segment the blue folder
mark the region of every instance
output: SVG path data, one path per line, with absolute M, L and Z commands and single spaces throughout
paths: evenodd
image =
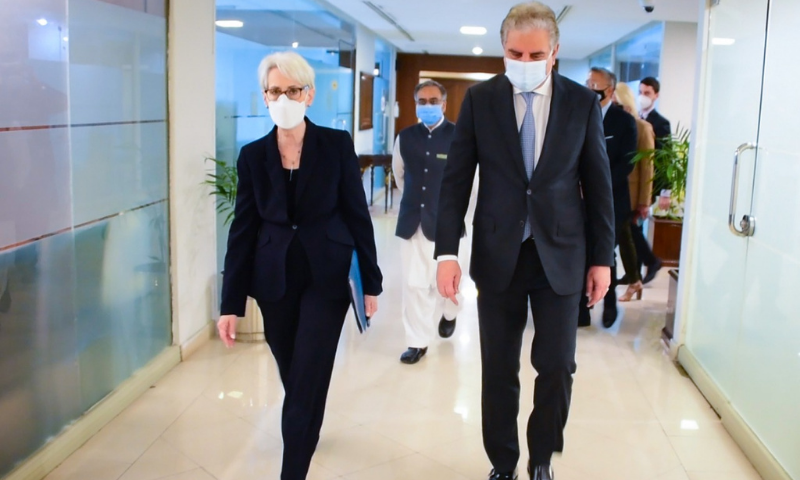
M 354 249 L 352 257 L 349 275 L 350 296 L 359 332 L 362 333 L 368 328 L 370 323 L 365 311 L 365 301 L 362 282 L 357 253 Z

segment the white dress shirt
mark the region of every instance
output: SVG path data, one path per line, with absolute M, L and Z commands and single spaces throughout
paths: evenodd
M 534 170 L 538 162 L 542 151 L 549 119 L 553 88 L 552 83 L 552 73 L 546 79 L 540 86 L 533 90 L 534 93 L 532 111 L 534 118 L 535 128 Z M 521 130 L 527 106 L 523 93 L 519 88 L 513 87 L 515 113 L 518 130 Z M 457 260 L 457 255 L 441 255 L 437 257 L 437 261 Z

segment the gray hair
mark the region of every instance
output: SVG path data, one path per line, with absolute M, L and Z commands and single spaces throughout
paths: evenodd
M 551 8 L 537 1 L 518 4 L 511 8 L 503 22 L 501 28 L 501 36 L 502 44 L 505 45 L 510 30 L 521 29 L 540 29 L 549 31 L 551 51 L 559 43 L 560 35 L 555 13 Z
M 612 72 L 604 68 L 598 67 L 591 67 L 589 71 L 602 75 L 612 88 L 616 88 L 617 83 L 617 79 L 616 75 Z
M 418 100 L 418 94 L 421 89 L 428 87 L 437 87 L 440 91 L 442 95 L 442 100 L 446 101 L 447 97 L 447 92 L 444 86 L 438 82 L 433 80 L 427 80 L 418 84 L 415 88 L 414 93 L 414 97 L 415 101 Z
M 259 66 L 258 71 L 259 81 L 263 91 L 268 89 L 268 78 L 269 72 L 276 67 L 284 76 L 296 81 L 303 87 L 307 86 L 311 89 L 315 89 L 315 72 L 305 58 L 293 51 L 285 51 L 271 54 L 264 57 Z

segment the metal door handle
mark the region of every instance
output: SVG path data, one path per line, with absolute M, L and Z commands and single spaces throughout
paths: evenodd
M 745 143 L 738 147 L 734 155 L 734 161 L 730 203 L 728 224 L 731 232 L 740 237 L 749 237 L 754 235 L 756 223 L 756 218 L 751 215 L 744 215 L 739 224 L 741 230 L 737 228 L 735 219 L 737 203 L 739 178 L 739 161 L 741 154 L 748 150 L 757 149 L 757 144 L 753 143 Z

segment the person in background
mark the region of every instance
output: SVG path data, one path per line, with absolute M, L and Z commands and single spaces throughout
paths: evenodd
M 616 85 L 616 78 L 612 72 L 602 68 L 592 67 L 585 85 L 597 94 L 603 118 L 603 126 L 612 184 L 614 202 L 615 232 L 615 242 L 619 244 L 630 222 L 631 209 L 629 187 L 629 176 L 634 167 L 631 161 L 636 152 L 637 132 L 635 120 L 621 108 L 615 105 L 612 101 Z M 616 284 L 616 266 L 612 266 L 612 285 L 604 298 L 604 307 L 602 317 L 602 323 L 605 328 L 610 328 L 616 321 L 619 315 L 615 288 Z M 586 326 L 589 314 L 585 297 L 581 302 L 579 326 Z M 633 271 L 636 267 L 635 258 L 621 257 L 626 271 Z
M 238 162 L 238 187 L 234 217 L 230 229 L 224 267 L 221 309 L 218 330 L 222 340 L 228 348 L 234 345 L 237 316 L 243 316 L 248 295 L 256 300 L 263 314 L 265 338 L 275 358 L 285 391 L 282 419 L 282 431 L 284 446 L 281 480 L 305 480 L 318 441 L 339 337 L 350 302 L 348 277 L 354 249 L 360 264 L 367 317 L 375 314 L 383 277 L 378 266 L 374 234 L 352 139 L 347 132 L 317 126 L 304 116 L 314 97 L 314 71 L 304 58 L 293 52 L 279 52 L 265 57 L 259 68 L 259 80 L 270 115 L 276 125 L 268 135 L 242 147 Z
M 403 269 L 403 299 L 402 314 L 408 348 L 400 357 L 401 363 L 415 364 L 425 355 L 434 336 L 434 326 L 438 321 L 438 333 L 443 338 L 451 337 L 456 327 L 456 318 L 461 306 L 439 295 L 436 286 L 436 261 L 433 256 L 439 196 L 442 178 L 456 126 L 444 117 L 447 95 L 446 89 L 438 82 L 430 80 L 417 85 L 414 93 L 417 116 L 420 122 L 401 131 L 395 143 L 392 162 L 392 167 L 397 185 L 402 195 L 395 234 L 402 239 L 401 254 Z
M 637 251 L 632 232 L 634 228 L 639 228 L 642 222 L 649 217 L 649 210 L 652 200 L 653 164 L 652 157 L 648 156 L 636 163 L 633 170 L 629 176 L 629 183 L 632 209 L 630 221 L 625 224 L 619 246 L 624 265 L 635 265 L 631 272 L 626 269 L 625 277 L 628 281 L 628 287 L 625 293 L 619 297 L 619 302 L 628 302 L 636 295 L 640 300 L 643 285 Z M 614 96 L 618 104 L 629 114 L 633 116 L 636 121 L 638 135 L 637 146 L 637 152 L 652 150 L 655 145 L 655 136 L 652 125 L 639 117 L 633 92 L 626 83 L 618 83 L 615 90 Z M 648 244 L 645 249 L 653 256 Z
M 610 287 L 610 268 L 614 260 L 614 214 L 609 162 L 606 152 L 601 110 L 595 93 L 553 71 L 559 48 L 559 29 L 553 9 L 539 2 L 526 2 L 512 7 L 502 24 L 501 33 L 506 73 L 469 88 L 463 101 L 442 183 L 436 232 L 437 284 L 441 295 L 455 301 L 460 285 L 459 245 L 477 169 L 480 177 L 474 221 L 470 274 L 477 287 L 482 373 L 482 420 L 484 448 L 493 467 L 489 480 L 514 480 L 519 459 L 518 413 L 520 406 L 520 354 L 530 306 L 535 327 L 531 361 L 537 373 L 532 410 L 527 426 L 528 468 L 533 480 L 552 480 L 551 456 L 563 449 L 573 381 L 580 295 L 590 295 L 590 306 L 600 301 Z
M 663 138 L 671 136 L 671 123 L 655 109 L 655 103 L 658 99 L 660 94 L 660 82 L 653 77 L 646 77 L 640 81 L 639 90 L 640 117 L 652 125 L 655 137 L 655 148 L 663 148 Z M 644 235 L 642 225 L 637 225 L 631 230 L 637 250 L 640 271 L 642 265 L 647 266 L 647 271 L 643 279 L 643 284 L 647 284 L 654 279 L 657 273 L 662 267 L 662 261 L 654 255 Z M 659 195 L 662 189 L 667 187 L 658 180 L 660 176 L 658 170 L 654 171 L 653 195 Z

